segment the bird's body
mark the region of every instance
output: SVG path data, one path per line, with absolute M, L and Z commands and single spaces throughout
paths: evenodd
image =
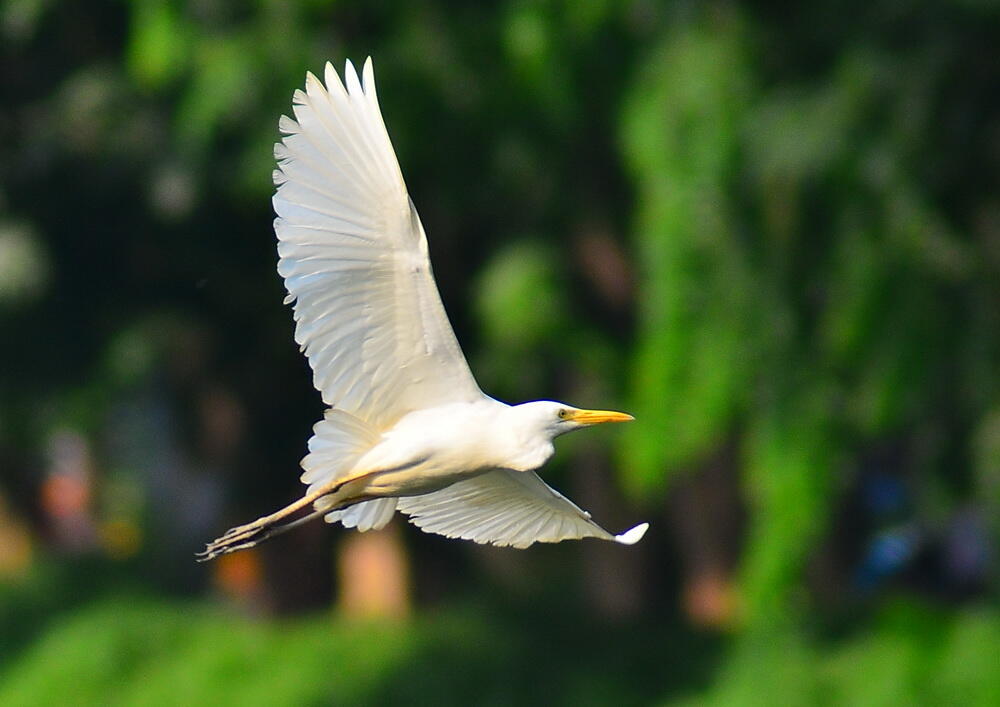
M 279 269 L 295 307 L 296 339 L 309 359 L 316 385 L 330 409 L 315 427 L 303 465 L 304 497 L 275 513 L 234 529 L 207 546 L 202 560 L 247 547 L 318 515 L 361 531 L 384 526 L 398 510 L 425 531 L 514 547 L 592 536 L 631 545 L 643 535 L 646 523 L 616 537 L 591 521 L 590 516 L 541 481 L 534 471 L 551 458 L 555 436 L 592 424 L 631 420 L 625 413 L 584 410 L 548 400 L 509 406 L 480 392 L 448 322 L 431 273 L 424 230 L 408 196 L 379 111 L 370 59 L 361 82 L 349 61 L 345 70 L 346 88 L 328 63 L 325 89 L 312 74 L 294 98 L 295 121 L 284 117 L 279 125 L 285 136 L 274 150 L 280 166 L 275 173 Z M 315 510 L 303 519 L 277 524 L 310 504 Z
M 387 469 L 371 478 L 370 487 L 380 495 L 413 496 L 435 491 L 461 479 L 496 469 L 523 471 L 540 468 L 555 452 L 551 440 L 537 434 L 528 426 L 519 424 L 524 418 L 515 407 L 485 397 L 472 403 L 454 403 L 409 413 L 384 434 L 378 444 L 359 460 L 357 469 Z M 517 450 L 517 455 L 511 455 L 510 450 Z

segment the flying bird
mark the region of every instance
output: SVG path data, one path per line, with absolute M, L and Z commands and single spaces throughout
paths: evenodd
M 316 385 L 329 409 L 315 427 L 302 463 L 305 495 L 279 511 L 234 528 L 206 546 L 200 561 L 246 548 L 316 517 L 362 531 L 384 527 L 398 510 L 425 532 L 522 549 L 534 543 L 591 537 L 627 544 L 638 542 L 649 525 L 644 523 L 615 536 L 534 473 L 553 456 L 553 438 L 584 427 L 634 419 L 622 412 L 580 409 L 560 402 L 536 401 L 511 406 L 485 395 L 477 385 L 452 330 L 433 279 L 425 233 L 407 190 L 380 112 L 370 57 L 360 78 L 349 60 L 342 80 L 327 62 L 324 86 L 311 72 L 293 98 L 294 120 L 284 115 L 278 123 L 282 138 L 275 146 L 275 222 L 281 275 L 294 308 L 295 339 L 308 358 Z M 312 509 L 297 520 L 289 520 L 302 509 Z

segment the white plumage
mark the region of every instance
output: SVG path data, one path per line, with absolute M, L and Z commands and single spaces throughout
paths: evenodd
M 295 337 L 313 369 L 315 385 L 331 408 L 315 427 L 303 465 L 306 496 L 280 511 L 234 529 L 206 547 L 202 560 L 249 546 L 317 515 L 361 531 L 384 527 L 398 509 L 424 531 L 504 546 L 526 547 L 534 543 L 591 537 L 631 544 L 641 539 L 646 523 L 615 537 L 592 521 L 590 515 L 544 483 L 533 471 L 551 458 L 553 437 L 587 425 L 633 419 L 623 413 L 583 410 L 549 400 L 510 406 L 483 395 L 476 383 L 451 328 L 434 283 L 424 231 L 407 191 L 380 113 L 370 58 L 360 79 L 347 61 L 344 85 L 328 62 L 323 83 L 308 73 L 305 91 L 297 90 L 293 98 L 294 120 L 284 116 L 278 124 L 284 138 L 274 147 L 279 169 L 274 172 L 279 268 L 294 307 Z M 279 526 L 276 522 L 311 504 L 315 511 L 304 518 Z

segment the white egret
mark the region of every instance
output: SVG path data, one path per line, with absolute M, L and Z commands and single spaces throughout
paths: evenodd
M 288 303 L 294 303 L 295 337 L 308 358 L 316 385 L 329 409 L 314 429 L 300 479 L 309 486 L 303 498 L 272 514 L 232 529 L 198 555 L 202 561 L 251 546 L 317 516 L 362 531 L 384 527 L 398 510 L 426 532 L 502 546 L 526 547 L 534 543 L 591 537 L 627 544 L 638 542 L 649 525 L 644 523 L 615 536 L 592 521 L 590 515 L 544 483 L 534 471 L 552 457 L 554 437 L 586 426 L 634 419 L 626 413 L 580 409 L 548 400 L 510 406 L 485 395 L 474 380 L 446 316 L 433 279 L 424 230 L 408 194 L 380 112 L 370 58 L 365 63 L 361 80 L 348 60 L 343 84 L 329 62 L 325 68 L 325 87 L 311 72 L 293 98 L 294 120 L 284 115 L 278 125 L 284 137 L 274 148 L 279 167 L 274 173 L 278 270 L 285 280 Z M 314 510 L 298 520 L 279 523 L 309 505 Z

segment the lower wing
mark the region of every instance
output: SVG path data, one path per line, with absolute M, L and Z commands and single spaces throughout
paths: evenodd
M 524 548 L 536 542 L 558 543 L 563 540 L 590 537 L 631 545 L 641 539 L 649 525 L 644 522 L 619 535 L 613 535 L 592 521 L 590 515 L 545 483 L 533 472 L 497 470 L 455 483 L 439 491 L 420 496 L 398 498 L 398 510 L 410 517 L 410 522 L 427 532 L 501 546 Z

